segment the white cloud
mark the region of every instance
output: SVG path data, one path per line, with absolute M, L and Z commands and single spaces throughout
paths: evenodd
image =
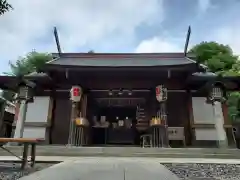
M 240 35 L 238 31 L 240 28 L 240 24 L 232 22 L 231 25 L 227 25 L 220 27 L 216 27 L 212 30 L 205 34 L 201 34 L 202 39 L 199 39 L 199 36 L 194 35 L 194 30 L 192 36 L 190 39 L 189 49 L 196 44 L 201 42 L 202 41 L 215 41 L 222 44 L 229 45 L 232 49 L 234 54 L 239 55 L 240 55 Z M 167 36 L 157 36 L 152 38 L 143 40 L 138 45 L 135 50 L 135 52 L 147 53 L 156 52 L 182 52 L 184 51 L 184 47 L 185 39 L 178 39 Z
M 59 30 L 59 34 L 62 48 L 65 52 L 74 51 L 77 47 L 82 46 L 88 43 L 97 43 L 114 35 L 119 37 L 120 41 L 131 41 L 131 38 L 134 38 L 134 32 L 136 27 L 143 23 L 152 23 L 162 18 L 162 0 L 150 0 L 146 2 L 145 0 L 123 0 L 119 1 L 115 0 L 71 0 L 67 1 L 63 0 L 23 0 L 19 1 L 13 0 L 9 0 L 9 1 L 15 9 L 7 13 L 0 17 L 0 40 L 1 38 L 0 49 L 1 59 L 6 61 L 0 63 L 7 65 L 7 60 L 13 60 L 22 55 L 34 49 L 38 51 L 56 51 L 52 34 L 48 38 L 52 41 L 43 42 L 43 38 L 52 31 L 53 26 L 57 26 Z M 0 72 L 5 70 L 0 68 Z
M 164 52 L 183 52 L 183 50 L 182 45 L 179 45 L 179 42 L 173 40 L 167 39 L 160 37 L 153 37 L 153 38 L 145 40 L 141 42 L 140 43 L 135 50 L 135 52 L 140 53 L 147 53 Z
M 201 13 L 202 13 L 206 12 L 210 7 L 211 9 L 211 0 L 198 0 L 198 7 Z
M 232 26 L 228 26 L 222 27 L 213 31 L 212 36 L 208 39 L 214 40 L 219 43 L 225 44 L 230 46 L 235 54 L 240 55 L 240 33 L 239 35 L 240 24 L 236 24 Z

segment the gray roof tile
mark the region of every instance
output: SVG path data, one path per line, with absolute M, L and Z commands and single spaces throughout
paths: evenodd
M 182 65 L 195 64 L 195 62 L 186 57 L 136 57 L 132 57 L 112 58 L 106 57 L 108 58 L 100 57 L 61 57 L 59 58 L 48 63 L 48 64 L 57 65 L 76 66 L 97 67 L 141 67 L 162 66 L 169 66 Z

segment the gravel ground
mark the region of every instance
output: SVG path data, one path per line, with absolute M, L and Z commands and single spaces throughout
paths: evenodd
M 53 165 L 51 162 L 51 164 L 47 163 L 40 163 L 36 164 L 34 168 L 29 168 L 31 167 L 24 169 L 26 170 L 22 170 L 20 169 L 20 165 L 18 162 L 17 164 L 11 163 L 0 163 L 0 180 L 16 180 L 24 176 L 29 175 L 29 174 L 43 169 L 49 167 Z
M 236 164 L 183 164 L 177 163 L 179 164 L 169 163 L 163 163 L 163 165 L 164 165 L 175 174 L 182 180 L 240 180 L 240 165 Z

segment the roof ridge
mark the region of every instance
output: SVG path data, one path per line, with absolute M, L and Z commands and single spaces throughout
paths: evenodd
M 177 53 L 63 53 L 59 55 L 59 54 L 54 53 L 53 56 L 56 58 L 55 61 L 59 59 L 60 58 L 97 58 L 101 59 L 102 58 L 106 59 L 111 58 L 117 59 L 121 58 L 150 58 L 148 59 L 155 58 L 184 58 L 186 57 L 184 53 L 179 53 L 175 52 Z M 52 61 L 54 61 L 53 59 Z M 51 64 L 51 61 L 50 62 Z

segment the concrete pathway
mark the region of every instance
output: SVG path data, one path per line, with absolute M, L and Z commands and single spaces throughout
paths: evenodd
M 138 180 L 178 180 L 180 179 L 161 164 L 162 163 L 201 163 L 234 164 L 240 164 L 240 159 L 225 159 L 183 158 L 167 158 L 127 157 L 78 157 L 44 156 L 37 156 L 37 160 L 45 162 L 52 161 L 62 161 L 62 163 L 56 164 L 51 167 L 22 178 L 19 180 L 51 180 L 55 179 L 62 180 L 92 180 L 96 178 L 99 180 L 108 180 L 112 179 L 121 180 L 126 179 L 133 180 L 137 179 Z M 14 157 L 8 156 L 0 156 L 0 161 L 9 161 L 18 160 Z
M 118 158 L 98 158 L 83 158 L 80 160 L 68 160 L 59 164 L 55 165 L 51 167 L 19 179 L 22 180 L 51 180 L 55 179 L 60 180 L 92 180 L 96 179 L 101 180 L 154 180 L 178 180 L 180 179 L 157 161 L 149 161 L 146 159 Z

